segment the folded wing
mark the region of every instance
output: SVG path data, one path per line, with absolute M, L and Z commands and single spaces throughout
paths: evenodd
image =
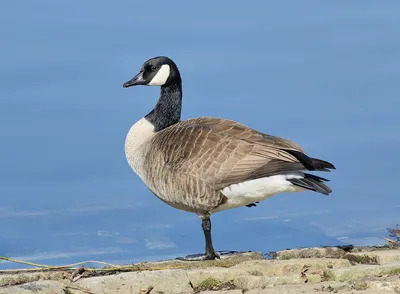
M 158 146 L 164 157 L 165 167 L 200 178 L 205 183 L 214 185 L 215 189 L 222 189 L 230 185 L 253 179 L 306 170 L 313 170 L 328 171 L 335 167 L 328 162 L 308 157 L 300 146 L 292 141 L 258 132 L 242 124 L 233 121 L 217 118 L 203 117 L 184 121 L 163 130 L 154 138 L 154 146 Z

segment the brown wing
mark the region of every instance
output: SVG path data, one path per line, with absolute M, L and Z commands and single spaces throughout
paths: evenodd
M 308 158 L 297 144 L 291 141 L 261 133 L 237 122 L 216 118 L 202 117 L 181 122 L 159 132 L 154 138 L 154 144 L 163 155 L 166 167 L 200 178 L 203 182 L 214 185 L 216 189 L 221 189 L 229 185 L 251 179 L 272 175 L 288 170 L 303 170 L 307 168 L 299 161 L 297 154 L 301 154 Z

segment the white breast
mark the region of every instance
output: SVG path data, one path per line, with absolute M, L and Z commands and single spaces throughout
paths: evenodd
M 140 176 L 142 176 L 143 162 L 145 147 L 146 142 L 155 135 L 154 129 L 154 125 L 149 122 L 146 118 L 142 118 L 131 127 L 127 135 L 125 143 L 125 154 L 128 162 L 132 169 Z
M 264 200 L 276 194 L 286 192 L 299 192 L 304 191 L 304 189 L 294 185 L 286 179 L 295 178 L 303 178 L 304 176 L 300 173 L 293 173 L 295 174 L 278 175 L 242 182 L 243 183 L 234 184 L 224 188 L 221 192 L 227 197 L 227 202 L 221 205 L 217 209 L 217 211 L 243 206 L 255 202 Z

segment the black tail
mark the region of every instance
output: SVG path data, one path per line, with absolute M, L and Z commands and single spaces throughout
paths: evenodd
M 322 160 L 314 158 L 311 158 L 313 166 L 314 166 L 315 170 L 324 171 L 331 171 L 328 169 L 336 169 L 334 165 L 329 162 Z
M 325 195 L 329 195 L 332 191 L 328 186 L 323 183 L 329 181 L 327 179 L 310 174 L 304 173 L 304 178 L 298 179 L 288 179 L 288 181 L 292 183 L 294 185 L 310 190 L 321 193 Z
M 309 157 L 305 154 L 299 151 L 293 150 L 289 150 L 285 149 L 285 151 L 293 156 L 307 169 L 313 171 L 315 170 L 320 171 L 328 171 L 329 173 L 329 169 L 335 169 L 335 166 L 329 162 L 322 160 L 314 158 Z

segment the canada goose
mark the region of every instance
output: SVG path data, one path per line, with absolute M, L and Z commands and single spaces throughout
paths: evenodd
M 201 219 L 206 244 L 205 255 L 189 256 L 185 260 L 205 260 L 219 258 L 212 245 L 210 215 L 219 211 L 242 206 L 254 206 L 257 202 L 283 192 L 296 192 L 311 190 L 327 195 L 332 191 L 324 182 L 329 180 L 310 174 L 304 173 L 303 170 L 320 171 L 328 171 L 335 168 L 331 163 L 307 156 L 301 147 L 291 141 L 259 132 L 235 121 L 211 117 L 202 117 L 180 121 L 182 101 L 182 80 L 176 64 L 167 57 L 162 56 L 149 59 L 143 65 L 139 73 L 129 81 L 123 84 L 124 88 L 138 85 L 161 86 L 161 91 L 159 99 L 153 110 L 131 127 L 126 137 L 125 150 L 127 161 L 134 171 L 157 197 L 172 207 L 197 214 Z

